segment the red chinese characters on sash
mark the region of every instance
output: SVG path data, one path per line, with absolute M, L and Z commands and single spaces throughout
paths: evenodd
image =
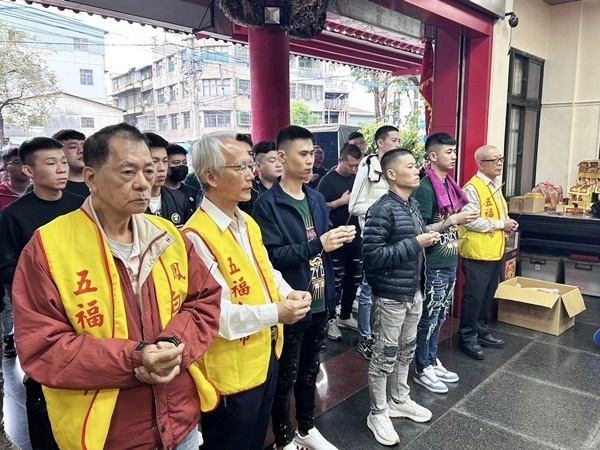
M 87 328 L 102 327 L 104 323 L 104 315 L 100 310 L 97 300 L 92 300 L 88 302 L 77 303 L 77 307 L 81 310 L 75 314 L 78 323 L 83 329 Z M 76 297 L 84 294 L 96 292 L 98 288 L 93 286 L 92 280 L 88 278 L 89 272 L 88 270 L 83 270 L 75 274 L 80 278 L 77 284 L 77 289 L 73 292 Z

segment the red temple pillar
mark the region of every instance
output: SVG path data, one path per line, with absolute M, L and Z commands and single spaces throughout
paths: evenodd
M 264 140 L 274 140 L 279 129 L 290 124 L 289 69 L 289 40 L 287 32 L 277 28 L 248 29 L 250 65 L 252 138 L 255 143 Z
M 445 132 L 456 138 L 457 137 L 459 88 L 460 66 L 460 29 L 457 25 L 451 32 L 445 29 L 438 28 L 435 43 L 435 56 L 432 111 L 433 115 L 432 133 Z

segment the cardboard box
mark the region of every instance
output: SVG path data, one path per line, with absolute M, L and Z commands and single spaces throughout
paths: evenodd
M 495 296 L 498 301 L 498 321 L 507 323 L 543 332 L 557 336 L 575 325 L 575 316 L 586 309 L 582 294 L 577 287 L 521 277 L 517 277 L 500 283 L 496 291 Z M 526 288 L 536 288 L 557 289 L 560 294 L 554 294 L 533 290 Z
M 509 212 L 516 213 L 532 213 L 543 212 L 545 208 L 545 198 L 526 198 L 523 196 L 514 196 L 510 198 L 509 207 Z

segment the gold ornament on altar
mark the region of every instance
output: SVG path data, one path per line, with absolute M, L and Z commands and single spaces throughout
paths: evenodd
M 577 204 L 578 208 L 584 212 L 590 212 L 592 204 L 598 200 L 598 195 L 600 192 L 600 160 L 588 160 L 579 162 L 578 179 L 577 184 L 569 188 L 568 192 L 569 198 L 569 204 Z

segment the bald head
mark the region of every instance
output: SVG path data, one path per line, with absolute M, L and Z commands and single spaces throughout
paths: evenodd
M 477 149 L 475 153 L 475 158 L 478 168 L 478 170 L 488 177 L 493 180 L 497 177 L 501 175 L 504 158 L 502 154 L 495 146 L 490 145 L 486 145 Z
M 481 147 L 480 147 L 475 151 L 475 155 L 474 155 L 476 163 L 486 159 L 493 159 L 498 152 L 499 154 L 499 150 L 494 146 L 490 145 L 485 145 Z

